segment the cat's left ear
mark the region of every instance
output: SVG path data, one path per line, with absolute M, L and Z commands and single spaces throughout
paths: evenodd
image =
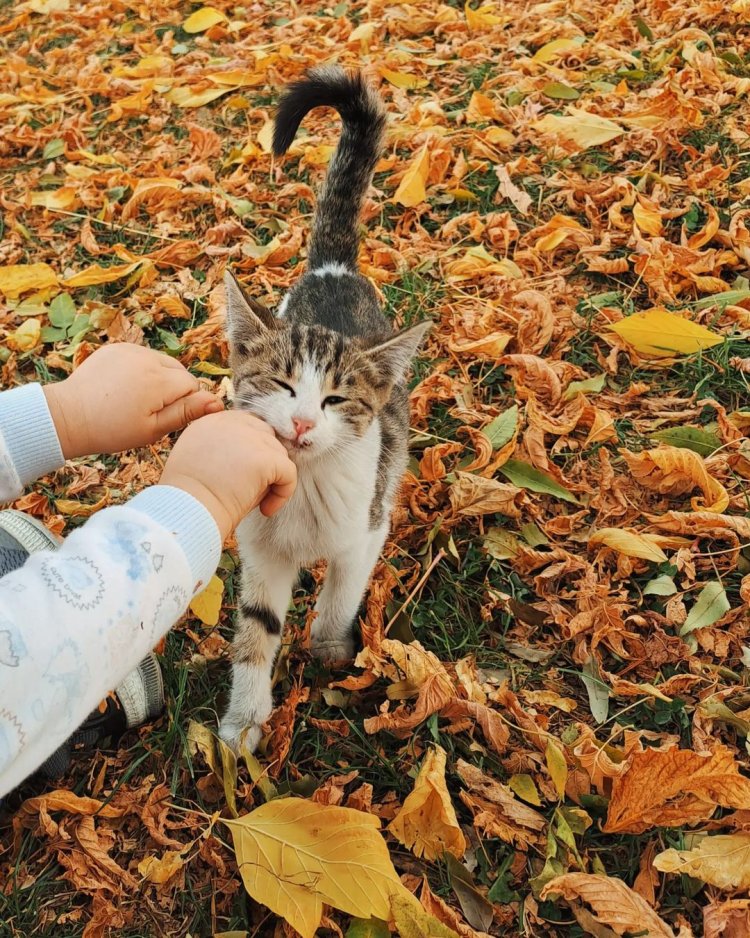
M 375 359 L 384 372 L 395 383 L 403 380 L 413 359 L 416 355 L 420 345 L 432 325 L 431 321 L 425 321 L 414 326 L 400 331 L 387 340 L 369 349 L 367 354 L 370 359 Z
M 257 338 L 259 334 L 270 329 L 275 329 L 277 325 L 274 315 L 267 307 L 246 295 L 236 278 L 227 269 L 224 274 L 224 284 L 226 292 L 227 308 L 226 307 L 227 329 L 230 345 L 236 348 L 243 343 Z

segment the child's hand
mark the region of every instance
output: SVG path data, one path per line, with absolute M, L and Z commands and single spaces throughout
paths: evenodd
M 118 343 L 101 347 L 89 357 L 64 381 L 45 386 L 44 391 L 65 459 L 100 453 L 114 453 L 156 442 L 165 435 L 208 413 L 215 413 L 224 409 L 221 401 L 209 392 L 200 390 L 198 382 L 180 363 L 166 355 L 144 347 L 126 343 Z
M 160 482 L 183 489 L 203 503 L 215 519 L 223 540 L 249 512 L 259 505 L 262 513 L 268 517 L 280 509 L 295 491 L 297 477 L 296 468 L 269 426 L 257 418 L 241 411 L 229 411 L 202 418 L 189 426 L 180 436 L 167 460 Z

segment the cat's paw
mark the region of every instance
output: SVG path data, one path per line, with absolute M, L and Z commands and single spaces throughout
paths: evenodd
M 261 725 L 254 723 L 247 724 L 234 722 L 226 718 L 220 722 L 219 731 L 219 736 L 237 755 L 241 755 L 241 748 L 252 754 L 257 748 L 262 736 L 262 729 Z
M 311 651 L 313 655 L 325 663 L 329 663 L 341 661 L 350 661 L 354 656 L 354 640 L 350 637 L 335 640 L 327 639 L 317 636 L 313 633 L 311 640 Z

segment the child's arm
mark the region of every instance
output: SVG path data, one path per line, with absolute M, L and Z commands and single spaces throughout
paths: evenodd
M 0 393 L 0 503 L 18 497 L 26 484 L 62 466 L 65 459 L 97 453 L 112 453 L 148 444 L 206 414 L 220 411 L 223 405 L 214 395 L 200 389 L 198 382 L 179 362 L 151 349 L 126 343 L 118 343 L 100 348 L 88 358 L 65 380 L 42 387 L 38 384 L 30 384 Z
M 126 676 L 181 616 L 193 595 L 204 587 L 218 563 L 222 539 L 257 504 L 263 513 L 272 514 L 292 495 L 297 474 L 285 451 L 266 425 L 244 413 L 228 412 L 203 417 L 185 430 L 167 461 L 160 484 L 135 496 L 126 506 L 103 509 L 67 538 L 59 551 L 34 554 L 21 569 L 0 579 L 0 798 L 36 769 L 81 723 L 102 698 Z

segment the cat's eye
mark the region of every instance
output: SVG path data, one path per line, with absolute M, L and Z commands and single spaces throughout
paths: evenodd
M 346 398 L 340 396 L 332 395 L 328 396 L 323 400 L 322 405 L 325 409 L 326 406 L 333 406 L 344 403 L 346 400 Z
M 274 382 L 281 388 L 289 392 L 292 397 L 296 397 L 296 393 L 292 387 L 287 383 L 279 379 L 273 378 Z

